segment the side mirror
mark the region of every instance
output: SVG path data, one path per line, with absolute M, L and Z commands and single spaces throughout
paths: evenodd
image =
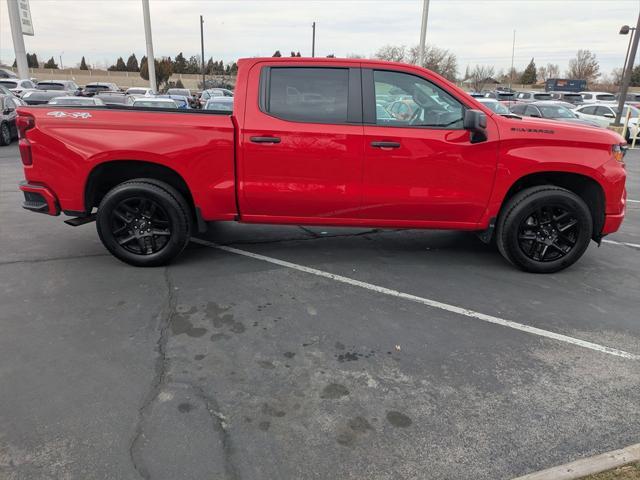
M 463 122 L 463 126 L 465 130 L 469 130 L 471 133 L 471 143 L 476 143 L 484 141 L 487 139 L 486 133 L 487 119 L 485 113 L 478 110 L 469 109 L 465 111 Z

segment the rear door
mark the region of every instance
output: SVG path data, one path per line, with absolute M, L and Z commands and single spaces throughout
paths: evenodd
M 463 118 L 466 107 L 462 99 L 454 97 L 434 82 L 421 76 L 421 72 L 399 69 L 363 69 L 363 111 L 365 156 L 363 218 L 378 220 L 374 224 L 413 224 L 417 226 L 469 225 L 478 222 L 485 210 L 492 190 L 497 161 L 498 136 L 495 124 L 491 118 L 487 118 L 488 140 L 471 144 L 469 132 L 463 129 Z M 416 106 L 410 118 L 380 116 L 374 99 L 381 95 L 395 95 L 412 98 L 404 101 Z
M 360 68 L 345 67 L 333 62 L 305 64 L 299 61 L 294 65 L 275 62 L 256 64 L 249 73 L 246 108 L 240 135 L 239 162 L 240 211 L 244 221 L 313 222 L 315 218 L 344 219 L 357 217 L 362 199 L 363 134 Z

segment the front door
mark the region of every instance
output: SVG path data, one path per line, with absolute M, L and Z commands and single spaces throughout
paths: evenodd
M 286 66 L 258 64 L 250 71 L 249 88 L 259 88 L 259 92 L 247 91 L 247 98 L 259 98 L 259 102 L 248 102 L 240 139 L 240 211 L 244 221 L 269 222 L 312 223 L 317 219 L 346 219 L 356 218 L 362 199 L 363 139 L 360 68 L 337 67 L 328 61 L 325 67 L 316 62 L 307 66 Z
M 446 92 L 443 88 L 413 72 L 387 69 L 363 69 L 364 117 L 364 146 L 365 150 L 363 218 L 379 220 L 370 223 L 384 224 L 400 220 L 420 226 L 463 226 L 477 223 L 487 207 L 493 184 L 497 161 L 497 133 L 491 118 L 487 118 L 489 139 L 478 143 L 471 143 L 470 132 L 463 129 L 464 106 L 461 100 Z M 399 102 L 409 108 L 412 115 L 398 115 Z

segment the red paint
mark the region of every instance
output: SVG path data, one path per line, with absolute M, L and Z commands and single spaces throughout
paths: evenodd
M 255 223 L 268 223 L 433 228 L 480 230 L 487 228 L 492 218 L 497 217 L 508 190 L 522 177 L 541 172 L 564 172 L 580 174 L 598 182 L 604 193 L 606 216 L 602 234 L 618 230 L 625 211 L 625 166 L 613 158 L 612 145 L 624 143 L 620 136 L 610 131 L 533 118 L 513 119 L 498 116 L 440 76 L 418 67 L 387 62 L 333 59 L 268 59 L 240 60 L 233 117 L 185 112 L 160 112 L 40 107 L 19 107 L 19 114 L 25 126 L 21 142 L 25 176 L 30 185 L 45 187 L 61 210 L 85 211 L 85 185 L 92 170 L 103 163 L 127 160 L 150 162 L 169 167 L 184 179 L 204 220 L 236 220 Z M 343 66 L 403 71 L 419 75 L 446 90 L 467 107 L 483 111 L 487 116 L 487 141 L 471 144 L 469 131 L 350 124 L 338 125 L 284 121 L 262 112 L 258 105 L 260 68 L 270 65 L 289 66 Z M 91 113 L 91 118 L 56 117 L 47 114 L 54 111 Z M 398 149 L 372 148 L 371 141 L 391 141 L 401 143 Z M 278 144 L 252 143 L 250 137 L 280 137 Z

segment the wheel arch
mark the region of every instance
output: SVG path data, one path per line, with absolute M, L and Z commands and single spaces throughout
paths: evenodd
M 516 180 L 507 191 L 501 203 L 500 213 L 502 213 L 504 205 L 517 193 L 522 190 L 531 187 L 545 185 L 552 185 L 563 188 L 574 193 L 584 200 L 588 207 L 591 213 L 593 221 L 593 239 L 599 241 L 605 218 L 605 197 L 604 190 L 600 183 L 592 177 L 580 173 L 556 171 L 542 171 L 525 175 Z
M 191 192 L 184 178 L 175 170 L 164 165 L 148 161 L 124 159 L 107 161 L 97 165 L 90 171 L 85 184 L 84 198 L 85 212 L 90 213 L 94 207 L 98 206 L 106 193 L 120 183 L 137 178 L 152 178 L 166 183 L 170 185 L 183 195 L 191 210 L 192 215 L 196 215 L 197 209 Z

